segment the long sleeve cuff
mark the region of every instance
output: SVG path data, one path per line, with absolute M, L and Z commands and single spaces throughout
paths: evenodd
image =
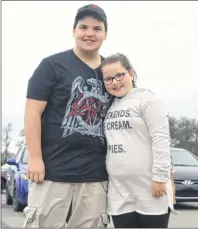
M 153 176 L 152 180 L 158 182 L 167 182 L 168 181 L 168 177 L 160 174 L 153 174 Z

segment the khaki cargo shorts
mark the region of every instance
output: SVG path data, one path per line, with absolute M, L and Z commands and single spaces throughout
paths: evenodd
M 106 212 L 107 210 L 107 194 L 108 182 L 77 183 L 69 183 L 59 182 L 45 181 L 41 184 L 31 182 L 29 186 L 28 202 L 28 206 L 24 210 L 25 220 L 23 228 L 34 228 L 53 227 L 51 228 L 74 227 L 85 227 L 102 228 L 106 227 L 109 222 L 109 218 Z M 71 216 L 67 224 L 66 220 L 70 208 L 71 212 Z

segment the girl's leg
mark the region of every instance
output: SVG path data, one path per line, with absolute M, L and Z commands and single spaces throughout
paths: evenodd
M 170 214 L 170 210 L 169 208 L 168 213 L 161 215 L 145 215 L 137 213 L 138 215 L 138 223 L 140 228 L 168 228 L 169 218 Z
M 130 212 L 132 213 L 128 213 L 120 215 L 113 215 L 112 217 L 115 229 L 116 228 L 138 228 L 137 219 L 137 213 L 135 212 Z

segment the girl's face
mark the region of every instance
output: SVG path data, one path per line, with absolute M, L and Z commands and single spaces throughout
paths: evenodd
M 103 66 L 102 68 L 103 78 L 107 92 L 116 97 L 122 97 L 128 93 L 132 88 L 133 86 L 132 82 L 133 78 L 133 75 L 132 70 L 128 70 L 122 66 L 123 65 L 119 62 L 115 62 L 117 63 L 108 64 Z

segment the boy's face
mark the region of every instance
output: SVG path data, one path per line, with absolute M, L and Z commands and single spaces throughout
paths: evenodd
M 75 29 L 73 31 L 73 35 L 75 39 L 76 47 L 81 50 L 83 51 L 92 52 L 98 51 L 101 46 L 103 42 L 106 38 L 106 34 L 107 35 L 105 31 L 104 22 L 98 20 L 90 16 L 87 16 L 80 20 L 79 20 L 77 24 Z

